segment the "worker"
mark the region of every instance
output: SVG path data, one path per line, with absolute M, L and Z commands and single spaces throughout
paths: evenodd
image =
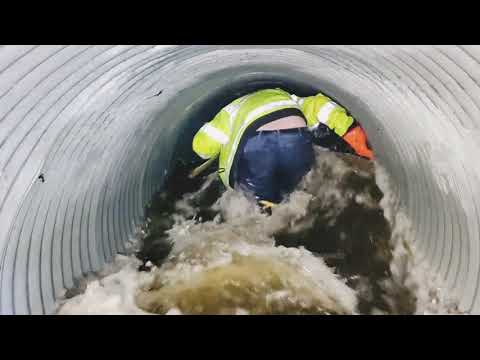
M 244 96 L 235 100 L 221 110 L 211 121 L 204 124 L 194 136 L 192 148 L 202 158 L 211 162 L 219 156 L 219 175 L 226 188 L 236 188 L 253 195 L 263 208 L 268 208 L 282 201 L 295 187 L 310 169 L 314 160 L 313 143 L 335 151 L 355 154 L 370 159 L 374 158 L 372 152 L 369 148 L 364 131 L 356 121 L 340 106 L 323 94 L 302 98 L 295 96 L 281 89 L 264 89 Z

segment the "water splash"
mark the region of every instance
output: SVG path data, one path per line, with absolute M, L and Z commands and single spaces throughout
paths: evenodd
M 382 168 L 362 159 L 327 152 L 317 149 L 316 164 L 286 201 L 275 208 L 270 216 L 261 213 L 249 196 L 233 191 L 222 191 L 216 174 L 211 175 L 193 191 L 176 199 L 167 192 L 159 195 L 150 212 L 146 230 L 149 236 L 143 240 L 143 248 L 139 257 L 154 266 L 143 267 L 151 272 L 136 271 L 140 263 L 132 257 L 120 272 L 92 282 L 85 293 L 67 301 L 59 313 L 93 313 L 96 300 L 99 313 L 121 313 L 122 303 L 126 313 L 184 314 L 374 314 L 455 313 L 455 300 L 443 301 L 433 280 L 425 276 L 426 272 L 414 259 L 408 221 L 396 207 L 397 201 L 390 188 L 388 177 Z M 117 286 L 116 302 L 108 298 L 106 289 Z

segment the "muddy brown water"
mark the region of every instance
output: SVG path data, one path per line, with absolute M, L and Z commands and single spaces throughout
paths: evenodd
M 321 156 L 329 159 L 319 163 L 303 186 L 303 190 L 318 195 L 309 208 L 314 214 L 307 225 L 293 232 L 288 228 L 274 234 L 276 246 L 303 247 L 321 258 L 339 275 L 346 280 L 346 284 L 356 291 L 358 300 L 357 311 L 362 314 L 371 314 L 374 310 L 389 314 L 412 314 L 415 310 L 415 296 L 409 289 L 389 282 L 392 257 L 391 228 L 380 205 L 383 195 L 376 183 L 374 163 L 354 156 L 322 152 Z M 278 261 L 269 262 L 259 257 L 248 257 L 236 256 L 230 264 L 201 272 L 193 277 L 188 284 L 166 285 L 159 282 L 151 287 L 139 301 L 139 306 L 153 313 L 164 313 L 174 306 L 181 308 L 183 313 L 201 314 L 234 313 L 238 308 L 247 309 L 249 314 L 314 314 L 337 313 L 326 305 L 319 306 L 313 301 L 284 302 L 261 299 L 265 294 L 264 287 L 280 292 L 285 290 L 285 281 L 302 283 L 304 287 L 308 287 L 304 280 L 296 279 L 294 271 Z M 206 177 L 193 180 L 187 180 L 188 167 L 180 163 L 167 181 L 164 192 L 156 195 L 147 211 L 150 221 L 146 229 L 147 235 L 143 240 L 143 246 L 137 255 L 145 264 L 149 261 L 159 267 L 165 262 L 173 246 L 168 240 L 168 231 L 175 222 L 176 202 L 188 193 L 196 193 L 204 184 Z M 198 196 L 190 198 L 197 211 L 189 217 L 201 222 L 211 222 L 218 214 L 213 205 L 225 190 L 219 180 L 211 182 Z M 144 264 L 139 270 L 150 271 Z M 249 272 L 241 272 L 244 267 L 249 267 Z M 282 273 L 287 280 L 277 278 Z M 298 288 L 298 293 L 302 294 L 303 288 Z M 248 277 L 246 273 L 259 275 Z M 345 169 L 338 172 L 339 165 Z

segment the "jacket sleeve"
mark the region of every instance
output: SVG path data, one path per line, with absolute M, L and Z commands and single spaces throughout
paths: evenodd
M 192 147 L 195 153 L 204 159 L 209 159 L 218 155 L 221 150 L 222 146 L 228 143 L 230 135 L 230 114 L 223 108 L 215 117 L 212 121 L 205 123 L 198 131 L 194 137 Z
M 320 122 L 326 125 L 338 135 L 343 136 L 348 130 L 354 121 L 352 117 L 347 115 L 346 110 L 342 107 L 334 102 L 323 94 L 319 93 L 318 95 L 302 98 L 292 95 L 292 97 L 299 105 L 307 120 L 307 125 L 312 130 L 317 127 Z

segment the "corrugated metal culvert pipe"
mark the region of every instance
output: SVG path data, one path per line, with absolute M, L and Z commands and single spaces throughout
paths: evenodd
M 445 280 L 446 285 L 461 298 L 461 309 L 478 313 L 480 309 L 480 244 L 479 240 L 480 170 L 478 159 L 480 152 L 480 46 L 92 46 L 2 46 L 0 54 L 0 314 L 51 313 L 55 311 L 55 298 L 88 272 L 98 270 L 117 253 L 122 251 L 142 220 L 144 206 L 156 190 L 160 189 L 175 148 L 190 148 L 191 133 L 222 105 L 243 93 L 265 86 L 281 86 L 305 95 L 320 89 L 337 100 L 364 124 L 379 161 L 391 175 L 399 202 L 412 222 L 418 256 Z

